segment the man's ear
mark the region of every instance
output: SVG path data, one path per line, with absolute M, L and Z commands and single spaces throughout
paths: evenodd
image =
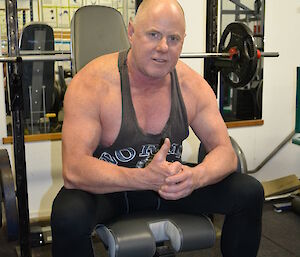
M 130 44 L 132 43 L 132 39 L 134 32 L 134 27 L 132 19 L 130 19 L 129 22 L 127 31 L 128 35 L 128 37 Z

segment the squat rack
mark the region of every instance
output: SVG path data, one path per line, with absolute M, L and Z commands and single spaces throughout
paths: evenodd
M 8 62 L 7 67 L 7 71 L 10 91 L 10 95 L 13 130 L 13 140 L 15 164 L 16 190 L 17 202 L 18 202 L 19 224 L 19 233 L 20 253 L 21 257 L 31 257 L 30 236 L 30 228 L 29 217 L 28 198 L 27 179 L 26 168 L 24 134 L 24 128 L 23 119 L 24 111 L 22 85 L 22 67 L 21 58 L 19 58 L 19 49 L 18 44 L 19 40 L 18 36 L 17 1 L 15 0 L 5 0 L 6 8 L 7 37 L 8 57 L 16 57 L 16 62 Z
M 23 257 L 31 257 L 30 226 L 30 222 L 28 202 L 27 176 L 25 154 L 24 131 L 24 107 L 22 85 L 22 61 L 37 61 L 56 60 L 61 61 L 66 60 L 70 60 L 70 54 L 66 54 L 54 55 L 58 53 L 54 50 L 51 55 L 45 52 L 44 55 L 30 55 L 21 57 L 18 43 L 19 41 L 18 35 L 17 2 L 16 0 L 5 0 L 6 13 L 7 35 L 7 46 L 8 56 L 0 56 L 0 62 L 7 62 L 7 73 L 9 84 L 12 119 L 12 125 L 15 168 L 16 188 L 16 192 L 19 221 L 19 234 L 20 256 Z

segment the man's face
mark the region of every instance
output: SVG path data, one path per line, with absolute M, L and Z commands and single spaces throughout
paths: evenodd
M 135 24 L 129 24 L 128 32 L 131 45 L 133 62 L 135 66 L 143 75 L 154 78 L 161 78 L 165 76 L 175 67 L 181 52 L 185 35 L 185 28 L 184 19 L 180 16 L 178 18 L 178 10 L 157 8 L 154 8 Z

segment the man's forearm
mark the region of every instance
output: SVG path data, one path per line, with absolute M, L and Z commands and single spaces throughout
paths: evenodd
M 217 183 L 226 177 L 237 169 L 237 157 L 233 149 L 221 146 L 214 149 L 206 155 L 202 163 L 195 167 L 198 171 L 204 173 L 200 175 L 201 186 L 205 186 Z
M 98 159 L 90 156 L 84 156 L 80 160 L 72 161 L 70 165 L 66 160 L 63 166 L 64 184 L 66 188 L 74 188 L 94 193 L 107 193 L 130 190 L 137 190 L 146 187 L 145 182 L 144 184 L 141 175 L 142 169 L 121 167 Z

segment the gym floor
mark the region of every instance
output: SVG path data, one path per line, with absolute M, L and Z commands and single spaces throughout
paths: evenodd
M 268 202 L 264 204 L 263 221 L 262 238 L 258 256 L 256 257 L 300 257 L 300 216 L 291 211 L 287 211 L 280 213 L 276 213 L 273 209 L 272 203 Z M 220 240 L 218 239 L 214 247 L 211 249 L 178 254 L 177 257 L 221 257 L 220 248 Z M 0 257 L 16 257 L 16 243 L 12 242 L 7 242 L 3 229 L 0 229 Z M 47 257 L 51 257 L 51 245 L 47 245 L 42 247 L 32 249 L 32 256 Z M 95 237 L 95 257 L 106 257 L 107 255 L 100 241 Z M 215 216 L 215 224 L 220 227 L 223 221 L 223 216 Z

